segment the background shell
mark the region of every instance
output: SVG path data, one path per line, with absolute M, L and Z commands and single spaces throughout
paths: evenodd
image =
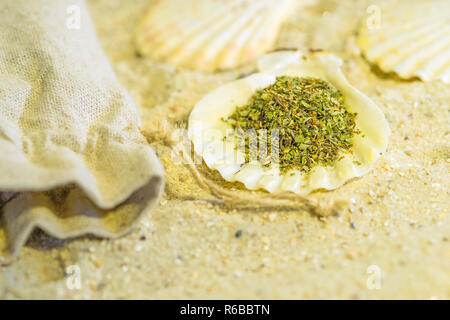
M 364 21 L 359 32 L 358 43 L 366 58 L 380 67 L 385 72 L 395 72 L 402 78 L 418 77 L 425 81 L 430 81 L 437 78 L 449 84 L 450 68 L 450 0 L 417 0 L 415 1 L 400 1 L 385 7 L 379 7 L 380 19 L 380 25 L 371 25 L 370 20 Z
M 272 48 L 281 25 L 293 4 L 293 0 L 231 0 L 227 1 L 219 0 L 198 0 L 194 1 L 180 0 L 162 0 L 152 7 L 137 31 L 136 40 L 138 51 L 149 58 L 187 68 L 205 71 L 211 71 L 236 67 L 253 60 L 266 51 Z
M 376 160 L 386 149 L 390 130 L 382 112 L 371 100 L 349 84 L 341 72 L 340 67 L 342 61 L 336 56 L 324 53 L 318 53 L 303 57 L 300 52 L 278 52 L 262 56 L 258 63 L 261 72 L 231 82 L 216 89 L 197 103 L 190 115 L 188 134 L 193 143 L 195 152 L 200 155 L 208 166 L 219 171 L 223 178 L 229 181 L 240 181 L 249 189 L 264 189 L 273 193 L 289 191 L 299 194 L 307 194 L 316 189 L 335 189 L 350 179 L 364 175 L 372 168 Z M 240 151 L 235 149 L 232 139 L 224 139 L 227 135 L 228 126 L 221 119 L 226 118 L 235 110 L 236 106 L 244 105 L 255 91 L 272 84 L 278 75 L 318 77 L 330 82 L 344 94 L 351 111 L 357 113 L 356 124 L 363 134 L 353 137 L 353 154 L 345 154 L 343 158 L 332 165 L 326 167 L 318 166 L 313 168 L 309 174 L 304 174 L 297 170 L 292 170 L 282 175 L 276 169 L 263 167 L 259 161 L 245 163 L 244 154 Z

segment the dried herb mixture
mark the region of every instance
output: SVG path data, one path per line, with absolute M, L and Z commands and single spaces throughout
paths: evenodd
M 295 77 L 281 76 L 276 79 L 275 83 L 263 89 L 257 91 L 246 105 L 237 107 L 233 114 L 223 120 L 240 133 L 241 143 L 245 144 L 246 160 L 249 161 L 251 147 L 259 143 L 259 148 L 264 148 L 261 141 L 265 141 L 265 147 L 276 151 L 278 155 L 278 162 L 281 173 L 293 168 L 307 173 L 316 165 L 326 166 L 331 164 L 339 158 L 343 152 L 351 152 L 353 134 L 361 133 L 355 127 L 356 113 L 350 112 L 346 106 L 345 98 L 341 92 L 329 83 L 320 79 L 308 77 Z M 261 130 L 266 130 L 269 138 L 272 130 L 279 130 L 279 146 L 271 145 L 271 138 L 261 139 L 252 139 L 242 134 L 252 129 L 260 135 Z M 258 159 L 265 164 L 267 159 Z

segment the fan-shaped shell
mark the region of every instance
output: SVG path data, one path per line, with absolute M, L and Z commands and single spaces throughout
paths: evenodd
M 227 1 L 219 0 L 162 0 L 152 7 L 137 31 L 136 38 L 137 47 L 140 53 L 153 59 L 166 62 L 177 66 L 204 71 L 211 71 L 236 67 L 253 60 L 271 48 L 276 39 L 280 26 L 285 19 L 293 2 L 292 0 L 231 0 Z
M 377 106 L 371 100 L 349 84 L 341 72 L 340 67 L 342 61 L 336 56 L 324 53 L 316 53 L 305 57 L 299 52 L 278 52 L 262 56 L 258 64 L 260 72 L 224 85 L 210 93 L 197 103 L 190 115 L 188 132 L 196 153 L 202 156 L 208 167 L 218 170 L 224 179 L 231 181 L 240 181 L 249 189 L 257 189 L 262 188 L 274 193 L 279 192 L 290 191 L 300 194 L 307 194 L 316 189 L 335 189 L 351 178 L 362 176 L 371 169 L 375 161 L 386 148 L 390 130 L 383 114 Z M 257 161 L 245 163 L 244 153 L 234 147 L 233 141 L 226 139 L 228 127 L 222 119 L 232 114 L 237 106 L 246 104 L 256 90 L 266 87 L 275 82 L 276 77 L 282 75 L 302 77 L 308 76 L 320 78 L 330 82 L 343 93 L 351 111 L 357 113 L 356 126 L 364 134 L 353 136 L 352 154 L 347 154 L 340 160 L 328 167 L 316 166 L 307 174 L 295 170 L 282 174 L 275 167 L 267 168 Z
M 418 0 L 416 1 L 401 1 L 379 9 L 380 19 L 380 25 L 372 25 L 366 21 L 362 24 L 358 38 L 358 43 L 366 58 L 380 67 L 384 72 L 395 72 L 402 78 L 418 77 L 425 81 L 439 79 L 449 84 L 450 70 L 450 0 Z

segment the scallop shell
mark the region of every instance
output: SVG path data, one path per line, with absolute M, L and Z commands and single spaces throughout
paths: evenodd
M 335 189 L 351 178 L 362 176 L 372 168 L 376 160 L 386 149 L 390 130 L 382 112 L 369 98 L 350 85 L 340 70 L 341 60 L 336 56 L 325 53 L 315 53 L 305 57 L 299 52 L 277 52 L 262 56 L 257 64 L 261 72 L 233 81 L 218 88 L 207 95 L 197 103 L 190 115 L 188 133 L 190 138 L 193 143 L 195 152 L 202 157 L 209 168 L 218 170 L 224 179 L 230 181 L 240 181 L 249 189 L 264 189 L 272 193 L 288 191 L 304 195 L 316 189 Z M 292 170 L 281 175 L 276 167 L 266 168 L 258 161 L 245 163 L 244 154 L 235 148 L 231 139 L 224 139 L 230 129 L 221 119 L 226 118 L 234 112 L 236 106 L 244 105 L 255 92 L 275 82 L 276 77 L 282 75 L 302 77 L 308 76 L 320 78 L 328 81 L 343 92 L 351 111 L 357 113 L 356 126 L 364 133 L 353 137 L 352 154 L 347 154 L 333 165 L 325 167 L 321 166 L 314 167 L 307 175 L 297 170 Z
M 261 54 L 272 48 L 281 25 L 293 4 L 293 0 L 281 0 L 277 1 L 267 0 L 197 0 L 193 1 L 183 0 L 164 0 L 152 7 L 140 26 L 136 35 L 137 47 L 140 53 L 152 59 L 191 69 L 206 71 L 233 68 L 256 59 Z
M 449 84 L 450 68 L 450 0 L 418 0 L 416 1 L 401 1 L 384 8 L 379 8 L 380 18 L 380 26 L 371 26 L 367 22 L 363 23 L 359 33 L 358 43 L 366 58 L 380 67 L 384 72 L 395 72 L 402 78 L 418 77 L 424 81 L 439 79 Z

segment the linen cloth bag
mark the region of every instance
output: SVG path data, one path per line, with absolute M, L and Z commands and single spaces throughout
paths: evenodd
M 85 3 L 81 0 L 1 0 L 0 6 L 0 214 L 9 247 L 13 253 L 18 253 L 32 231 L 37 227 L 58 238 L 65 238 L 88 234 L 107 237 L 116 237 L 125 234 L 145 211 L 157 204 L 164 186 L 163 168 L 146 140 L 139 131 L 140 119 L 137 108 L 127 92 L 119 83 L 99 43 Z

